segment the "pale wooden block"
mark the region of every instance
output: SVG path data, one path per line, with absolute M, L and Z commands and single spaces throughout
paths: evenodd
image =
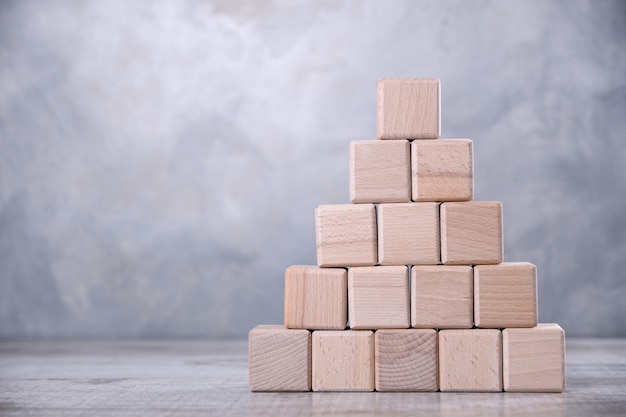
M 375 375 L 377 391 L 434 391 L 438 390 L 437 375 L 437 332 L 432 329 L 389 329 L 375 331 Z
M 377 133 L 378 139 L 437 139 L 440 135 L 440 80 L 432 78 L 416 79 L 382 79 L 378 81 L 377 114 Z
M 312 383 L 313 391 L 373 391 L 375 386 L 374 375 L 374 334 L 370 331 L 347 331 L 314 331 L 312 337 Z
M 437 264 L 440 260 L 440 240 L 439 207 L 438 203 L 388 203 L 379 205 L 377 209 L 378 229 L 378 262 L 382 265 Z
M 350 199 L 352 203 L 374 203 L 397 202 L 411 202 L 411 178 L 410 145 L 408 141 L 393 141 L 387 142 L 372 140 L 362 140 L 350 142 Z
M 537 302 L 536 269 L 535 265 L 525 262 L 518 263 L 504 263 L 497 265 L 478 265 L 474 267 L 474 318 L 476 327 L 485 328 L 524 327 L 534 327 L 537 323 Z
M 563 392 L 565 388 L 565 337 L 563 329 L 557 324 L 542 323 L 533 328 L 508 328 L 503 330 L 503 368 L 504 390 L 512 392 Z
M 375 206 L 371 204 L 346 204 L 342 205 L 321 205 L 316 208 L 316 242 L 318 266 L 323 267 L 362 266 L 375 265 L 377 261 L 377 231 Z
M 473 199 L 473 160 L 472 141 L 468 139 L 447 139 L 432 141 L 412 141 L 411 146 L 411 167 L 412 201 L 468 201 Z
M 280 325 L 261 325 L 256 327 L 249 332 L 249 386 L 251 391 L 309 391 L 311 387 L 311 333 L 307 330 L 297 330 L 287 329 Z
M 408 266 L 377 266 L 375 267 L 353 267 L 348 270 L 348 290 L 349 324 L 351 329 L 409 328 L 410 322 Z
M 439 383 L 441 391 L 494 392 L 502 391 L 502 336 L 500 330 L 490 329 L 467 329 L 465 330 L 442 330 L 438 332 L 439 360 Z
M 435 328 L 439 329 L 452 328 L 473 328 L 473 270 L 471 266 L 442 265 L 424 266 L 412 266 L 411 273 L 411 325 L 415 328 Z
M 453 202 L 441 204 L 440 209 L 441 239 L 441 250 L 442 264 L 497 264 L 502 262 L 503 256 L 502 207 L 500 202 Z
M 286 269 L 285 280 L 284 325 L 288 328 L 315 329 L 331 329 L 344 330 L 347 325 L 347 270 L 342 268 L 320 268 L 316 266 L 292 266 Z

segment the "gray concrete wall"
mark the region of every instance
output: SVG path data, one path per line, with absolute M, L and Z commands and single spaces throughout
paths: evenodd
M 374 139 L 376 80 L 383 77 L 439 77 L 442 81 L 442 136 L 474 139 L 476 199 L 503 201 L 506 261 L 530 261 L 538 265 L 540 321 L 558 321 L 570 335 L 626 336 L 626 11 L 624 1 L 326 1 L 76 1 L 2 1 L 0 5 L 0 338 L 242 336 L 255 324 L 282 322 L 283 270 L 291 264 L 315 264 L 314 207 L 319 204 L 348 202 L 348 142 L 354 139 Z

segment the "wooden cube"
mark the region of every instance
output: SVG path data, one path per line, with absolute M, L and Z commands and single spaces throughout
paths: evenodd
M 313 329 L 331 329 L 344 330 L 347 325 L 347 270 L 342 268 L 320 268 L 316 266 L 290 266 L 285 273 L 285 287 L 284 320 L 285 327 L 290 328 Z
M 377 261 L 377 231 L 375 206 L 371 204 L 347 204 L 343 205 L 321 205 L 316 208 L 316 241 L 318 266 L 323 267 L 362 266 L 375 265 Z
M 530 263 L 523 262 L 521 263 L 504 263 L 497 265 L 478 265 L 474 267 L 474 318 L 476 327 L 485 328 L 524 327 L 534 327 L 537 323 L 537 300 L 536 277 L 536 266 Z
M 353 267 L 348 270 L 348 290 L 349 324 L 352 329 L 408 328 L 410 324 L 409 315 L 409 297 L 408 268 L 404 266 L 379 266 L 375 267 Z
M 314 331 L 312 337 L 312 383 L 313 391 L 374 391 L 374 334 L 370 331 L 348 331 Z
M 261 325 L 256 327 L 249 332 L 249 386 L 251 391 L 309 391 L 311 387 L 311 333 L 307 330 L 291 330 L 279 325 Z
M 434 391 L 438 390 L 437 377 L 437 332 L 432 329 L 388 329 L 375 331 L 375 378 L 377 391 Z
M 490 329 L 468 329 L 466 330 L 441 330 L 438 335 L 439 359 L 439 382 L 441 391 L 494 392 L 502 391 L 502 336 L 500 330 Z
M 504 390 L 512 392 L 563 392 L 565 388 L 565 360 L 564 331 L 558 324 L 542 324 L 532 328 L 508 328 L 503 330 L 503 368 Z
M 443 264 L 497 264 L 502 262 L 503 255 L 502 211 L 501 202 L 473 202 L 457 202 L 443 203 L 440 207 L 441 241 L 441 256 Z
M 415 328 L 435 328 L 439 329 L 452 328 L 473 328 L 473 269 L 469 266 L 443 265 L 423 266 L 412 266 L 411 273 L 411 326 Z
M 378 81 L 377 116 L 377 133 L 378 139 L 437 139 L 440 135 L 440 80 L 431 78 L 421 79 L 382 79 Z
M 439 205 L 435 203 L 390 203 L 379 205 L 377 209 L 378 239 L 378 262 L 382 265 L 438 264 L 440 258 L 440 244 Z
M 411 201 L 411 180 L 410 145 L 408 141 L 390 141 L 363 140 L 350 142 L 350 198 L 352 203 L 370 203 L 407 202 Z
M 468 201 L 473 199 L 473 160 L 472 141 L 468 139 L 450 139 L 446 140 L 424 141 L 412 141 L 411 146 L 411 167 L 412 201 Z

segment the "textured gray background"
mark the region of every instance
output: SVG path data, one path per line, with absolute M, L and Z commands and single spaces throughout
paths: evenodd
M 374 138 L 376 79 L 384 77 L 437 77 L 442 79 L 442 137 L 469 137 L 475 141 L 476 200 L 502 200 L 504 207 L 505 260 L 530 261 L 539 266 L 539 320 L 560 322 L 569 335 L 626 336 L 626 1 L 440 1 L 393 1 L 301 2 L 289 1 L 1 1 L 0 6 L 0 338 L 242 336 L 257 323 L 281 323 L 284 267 L 315 262 L 314 207 L 319 204 L 348 202 L 348 141 Z

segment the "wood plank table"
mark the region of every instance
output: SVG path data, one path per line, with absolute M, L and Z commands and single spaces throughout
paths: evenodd
M 71 416 L 86 415 L 109 416 L 197 416 L 235 416 L 396 415 L 400 416 L 435 415 L 481 416 L 488 415 L 519 416 L 626 416 L 626 339 L 583 339 L 567 338 L 567 390 L 564 394 L 462 393 L 250 393 L 247 386 L 247 344 L 245 340 L 205 341 L 0 342 L 0 415 Z

